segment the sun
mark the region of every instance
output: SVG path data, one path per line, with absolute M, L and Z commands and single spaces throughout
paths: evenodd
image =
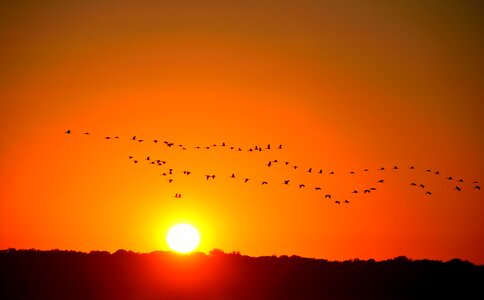
M 200 235 L 197 229 L 193 226 L 189 224 L 177 224 L 170 228 L 166 238 L 168 244 L 170 248 L 174 251 L 181 253 L 188 253 L 193 251 L 198 245 L 200 241 Z

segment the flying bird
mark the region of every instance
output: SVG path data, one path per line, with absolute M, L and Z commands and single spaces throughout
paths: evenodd
M 354 174 L 356 173 L 353 171 L 348 172 L 353 175 Z
M 393 167 L 394 170 L 398 170 L 398 167 L 396 166 Z
M 304 184 L 300 184 L 299 187 L 300 188 L 304 188 L 306 186 Z
M 91 133 L 87 132 L 82 133 L 85 135 L 91 135 L 89 134 Z
M 67 134 L 71 134 L 71 130 L 66 130 L 65 133 Z
M 245 178 L 244 181 L 244 183 L 247 183 L 250 179 L 249 178 Z
M 344 200 L 345 205 L 346 204 L 350 203 L 349 200 Z
M 410 185 L 415 186 L 417 186 L 417 184 L 413 182 L 411 183 L 410 184 Z
M 480 190 L 480 186 L 478 185 L 477 185 L 472 188 L 479 190 Z
M 319 171 L 319 174 L 322 174 L 323 172 L 323 170 L 321 168 Z
M 315 190 L 321 190 L 321 188 L 319 187 L 315 187 Z
M 372 192 L 368 189 L 366 189 L 365 191 L 364 189 L 364 194 Z
M 380 179 L 382 180 L 378 180 L 378 183 L 384 183 L 384 179 Z
M 334 171 L 332 171 L 328 174 L 333 175 L 334 173 Z
M 267 164 L 268 167 L 271 167 L 272 163 L 272 161 L 269 161 Z
M 425 188 L 425 185 L 424 184 L 420 184 L 419 187 L 424 188 Z
M 382 167 L 378 170 L 386 170 L 384 169 L 386 168 Z
M 282 149 L 282 145 L 281 143 L 278 147 L 278 149 Z
M 289 184 L 290 180 L 284 180 L 284 184 L 287 185 Z
M 335 203 L 336 204 L 340 204 L 340 201 L 336 200 Z
M 453 178 L 449 176 L 450 177 L 447 177 L 448 180 L 452 180 Z
M 268 182 L 266 181 L 262 181 L 261 185 L 268 184 Z
M 326 194 L 324 197 L 324 198 L 328 198 L 331 199 L 331 195 L 330 194 Z
M 431 195 L 433 194 L 429 191 L 427 191 L 426 193 L 427 195 Z
M 358 191 L 356 190 L 354 190 L 350 193 L 358 193 Z
M 411 166 L 410 169 L 412 169 L 412 170 L 416 168 L 413 166 Z
M 373 191 L 375 191 L 377 189 L 373 187 L 368 188 Z
M 232 172 L 231 178 L 235 178 L 235 174 L 233 173 Z
M 312 173 L 312 168 L 309 168 L 307 172 L 310 173 Z
M 461 190 L 462 189 L 458 186 L 457 185 L 454 189 L 460 192 Z

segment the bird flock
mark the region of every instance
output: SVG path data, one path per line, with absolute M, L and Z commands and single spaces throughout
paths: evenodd
M 219 178 L 226 178 L 230 180 L 240 180 L 241 183 L 246 184 L 253 182 L 262 186 L 273 184 L 279 184 L 285 186 L 294 186 L 300 190 L 311 189 L 321 194 L 321 199 L 331 199 L 335 205 L 350 204 L 350 202 L 345 196 L 333 200 L 333 193 L 323 190 L 322 186 L 308 186 L 304 183 L 296 183 L 290 178 L 282 180 L 281 182 L 270 182 L 267 180 L 253 180 L 252 178 L 234 173 L 222 175 L 210 174 L 195 174 L 189 170 L 181 170 L 170 168 L 161 170 L 160 175 L 165 178 L 167 183 L 173 183 L 177 175 L 188 176 L 197 176 L 201 177 L 206 181 L 214 181 Z M 170 141 L 154 139 L 143 139 L 137 136 L 132 136 L 126 139 L 136 143 L 150 143 L 163 145 L 168 148 L 178 149 L 182 151 L 193 150 L 209 150 L 217 147 L 227 149 L 231 151 L 242 152 L 280 151 L 284 148 L 282 144 L 274 146 L 268 144 L 263 146 L 257 145 L 253 147 L 242 147 L 229 145 L 224 142 L 219 144 L 187 146 L 182 144 L 177 144 Z M 166 160 L 161 159 L 150 156 L 139 158 L 128 154 L 127 159 L 134 164 L 139 164 L 143 163 L 158 167 L 162 167 L 168 164 Z M 346 196 L 351 195 L 364 195 L 369 194 L 377 190 L 376 186 L 385 184 L 385 179 L 382 178 L 375 181 L 375 185 L 349 191 Z M 266 168 L 274 168 L 278 165 L 288 169 L 301 170 L 298 165 L 287 161 L 281 161 L 275 159 L 265 162 Z M 318 168 L 310 167 L 304 170 L 308 174 L 313 174 L 319 176 L 333 176 L 337 174 L 334 170 L 326 170 Z M 456 192 L 462 192 L 464 189 L 463 185 L 465 181 L 462 179 L 456 179 L 452 176 L 445 176 L 444 179 L 452 183 L 453 187 L 452 190 Z M 432 191 L 428 189 L 426 184 L 422 182 L 410 182 L 409 186 L 416 189 L 420 189 L 426 196 L 432 196 Z M 383 178 L 385 171 L 397 171 L 402 168 L 396 165 L 390 168 L 381 167 L 372 171 L 380 173 Z M 359 171 L 353 170 L 347 171 L 346 174 L 352 176 L 358 173 L 363 173 L 372 172 L 368 167 Z M 423 169 L 421 170 L 435 176 L 442 176 L 439 170 Z M 480 191 L 480 186 L 477 180 L 470 181 L 473 190 Z M 106 141 L 122 139 L 118 136 L 103 136 Z M 416 166 L 409 166 L 408 170 L 417 172 Z M 77 134 L 81 134 L 87 136 L 91 136 L 91 132 L 81 132 Z M 182 193 L 176 193 L 173 198 L 182 198 Z M 70 135 L 75 134 L 70 130 L 66 130 L 65 134 Z

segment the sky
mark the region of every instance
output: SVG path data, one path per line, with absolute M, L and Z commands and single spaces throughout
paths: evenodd
M 79 251 L 124 249 L 141 252 L 169 249 L 164 237 L 172 225 L 185 222 L 197 227 L 202 237 L 198 250 L 207 253 L 214 248 L 251 255 L 296 255 L 334 260 L 407 257 L 448 260 L 456 257 L 484 265 L 484 196 L 476 187 L 484 180 L 483 98 L 484 94 L 484 8 L 480 1 L 344 1 L 103 1 L 1 1 L 0 7 L 0 248 L 70 249 Z M 167 161 L 163 166 L 149 164 L 154 158 Z M 257 145 L 264 151 L 247 151 Z M 214 174 L 217 178 L 206 180 L 204 176 Z M 169 148 L 162 141 L 174 142 Z

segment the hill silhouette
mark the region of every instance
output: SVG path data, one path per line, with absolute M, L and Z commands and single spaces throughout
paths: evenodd
M 54 250 L 49 251 L 8 249 L 0 251 L 0 299 L 7 299 L 434 299 L 438 298 L 457 299 L 483 299 L 484 266 L 479 266 L 457 259 L 446 262 L 427 260 L 410 260 L 404 256 L 384 261 L 360 260 L 337 262 L 293 256 L 248 257 L 237 253 L 226 254 L 219 250 L 213 250 L 209 255 L 198 253 L 179 255 L 168 252 L 155 252 L 143 254 L 120 250 L 112 254 L 104 251 L 82 252 Z

